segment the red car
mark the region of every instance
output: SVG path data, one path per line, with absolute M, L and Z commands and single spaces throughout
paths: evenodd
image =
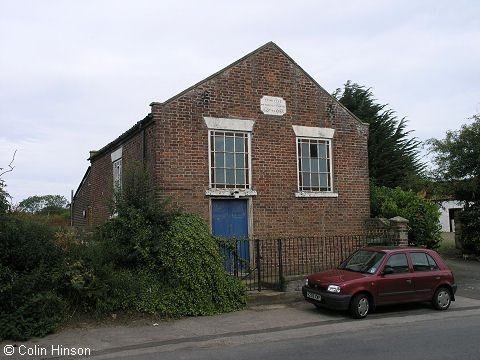
M 370 310 L 379 305 L 383 305 L 412 302 L 431 301 L 437 310 L 446 310 L 455 299 L 456 286 L 453 273 L 435 251 L 417 248 L 379 247 L 367 247 L 354 252 L 335 270 L 321 272 L 309 275 L 302 290 L 305 300 L 317 306 L 341 310 L 350 310 L 351 315 L 355 318 L 365 318 Z

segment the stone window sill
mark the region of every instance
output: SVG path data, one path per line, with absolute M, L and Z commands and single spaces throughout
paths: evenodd
M 228 197 L 238 198 L 256 196 L 257 194 L 258 193 L 254 190 L 248 189 L 218 189 L 214 188 L 206 190 L 206 196 L 210 196 L 215 197 L 215 196 Z
M 296 191 L 295 193 L 295 197 L 300 198 L 336 198 L 338 197 L 338 193 L 331 192 L 311 191 Z

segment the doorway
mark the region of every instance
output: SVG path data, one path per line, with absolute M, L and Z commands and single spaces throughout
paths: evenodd
M 232 200 L 228 199 L 216 200 L 212 200 L 212 231 L 213 235 L 223 237 L 227 239 L 235 239 L 239 240 L 248 239 L 249 234 L 248 223 L 248 200 Z M 250 256 L 249 241 L 237 241 L 237 256 L 249 262 L 250 260 Z

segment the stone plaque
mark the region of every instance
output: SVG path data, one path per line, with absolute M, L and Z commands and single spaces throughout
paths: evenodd
M 261 99 L 260 103 L 261 105 L 261 109 L 264 114 L 281 116 L 286 113 L 286 103 L 284 99 L 280 97 L 264 96 Z

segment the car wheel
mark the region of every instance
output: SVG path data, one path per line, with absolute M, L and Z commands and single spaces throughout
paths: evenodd
M 350 312 L 353 318 L 358 319 L 365 318 L 367 315 L 369 311 L 370 307 L 370 302 L 369 297 L 365 294 L 358 294 L 353 297 L 353 298 L 350 305 Z
M 447 310 L 449 307 L 451 303 L 451 294 L 449 290 L 445 287 L 439 287 L 441 288 L 437 289 L 434 295 L 433 300 L 433 304 L 436 309 L 441 310 Z

